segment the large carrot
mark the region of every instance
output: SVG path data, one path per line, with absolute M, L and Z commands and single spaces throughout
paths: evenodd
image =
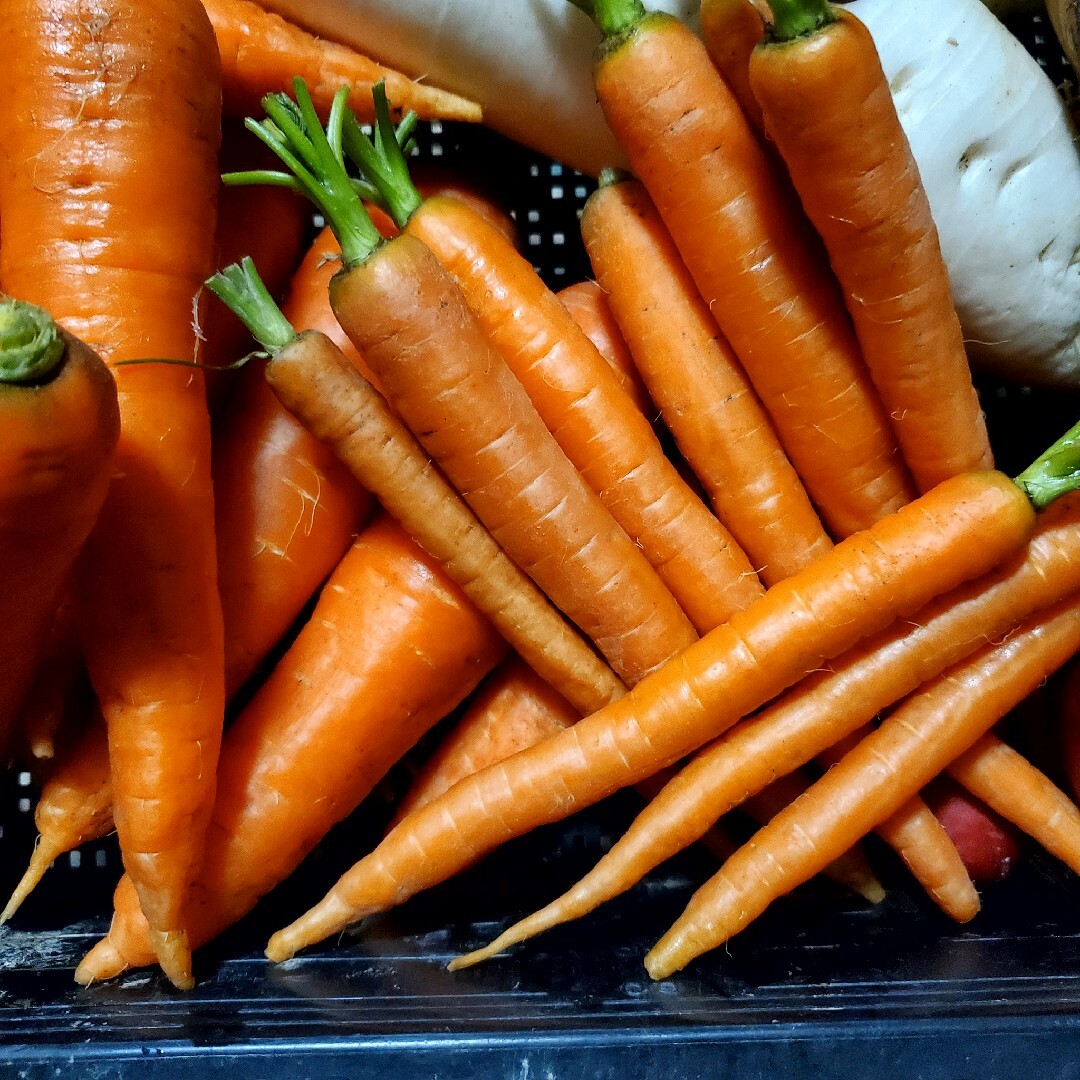
M 718 874 L 698 890 L 679 919 L 646 956 L 646 967 L 653 979 L 669 976 L 700 954 L 723 943 L 754 919 L 771 901 L 790 890 L 903 805 L 910 796 L 939 773 L 1080 648 L 1080 600 L 1074 595 L 1025 625 L 1001 643 L 989 646 L 961 665 L 948 670 L 899 707 L 800 798 L 727 861 Z
M 413 110 L 423 118 L 478 122 L 483 117 L 480 106 L 466 98 L 410 78 L 393 69 L 377 63 L 346 45 L 319 38 L 249 0 L 202 0 L 215 31 L 222 60 L 226 110 L 241 116 L 256 108 L 265 94 L 290 88 L 292 77 L 301 76 L 309 83 L 317 106 L 328 111 L 335 92 L 343 85 L 350 87 L 350 105 L 368 119 L 372 119 L 371 86 L 383 79 L 391 89 L 394 102 L 404 110 Z
M 702 836 L 712 823 L 780 775 L 802 765 L 943 670 L 1047 606 L 1080 587 L 1080 495 L 1069 495 L 1044 513 L 1027 549 L 994 573 L 951 592 L 920 612 L 910 623 L 902 621 L 862 643 L 826 670 L 809 675 L 798 686 L 703 750 L 658 794 L 598 864 L 566 893 L 514 925 L 469 959 L 473 963 L 559 924 L 584 915 L 637 883 L 645 874 Z
M 1080 480 L 1055 478 L 1077 466 L 1080 425 L 1014 482 L 996 472 L 970 474 L 947 481 L 869 529 L 846 540 L 693 645 L 625 697 L 560 734 L 462 782 L 393 830 L 374 852 L 356 864 L 318 905 L 270 940 L 267 955 L 279 961 L 354 920 L 393 905 L 455 873 L 464 863 L 539 825 L 555 821 L 674 762 L 862 639 L 917 611 L 936 596 L 991 569 L 1023 545 L 1035 524 L 1033 505 L 1044 505 Z
M 247 260 L 213 276 L 207 285 L 238 313 L 270 355 L 265 374 L 279 400 L 318 438 L 325 442 L 353 473 L 447 571 L 523 657 L 584 713 L 622 695 L 624 688 L 612 671 L 565 621 L 538 588 L 498 546 L 464 502 L 432 464 L 416 440 L 375 389 L 324 334 L 311 330 L 298 335 L 264 288 L 252 263 Z
M 839 291 L 798 206 L 779 180 L 755 133 L 693 31 L 671 16 L 646 13 L 639 0 L 591 0 L 592 12 L 604 35 L 595 70 L 595 85 L 606 119 L 656 206 L 707 304 L 775 423 L 780 439 L 830 531 L 840 538 L 864 527 L 906 502 L 914 492 L 886 416 L 866 370 Z
M 754 48 L 764 37 L 765 25 L 760 11 L 752 0 L 703 0 L 700 7 L 701 35 L 710 57 L 750 121 L 758 131 L 763 132 L 764 128 L 761 112 L 750 85 L 749 70 L 749 58 Z
M 0 134 L 3 177 L 0 198 L 0 285 L 10 293 L 46 304 L 60 323 L 97 349 L 107 362 L 148 358 L 192 358 L 194 303 L 213 261 L 220 108 L 219 68 L 213 31 L 198 0 L 146 0 L 122 6 L 106 0 L 18 0 L 3 5 L 5 59 L 20 76 L 10 84 L 9 119 Z M 192 984 L 182 909 L 210 810 L 223 711 L 223 640 L 217 587 L 208 419 L 201 374 L 157 364 L 114 368 L 120 402 L 121 432 L 113 481 L 102 513 L 85 549 L 76 590 L 77 614 L 90 676 L 108 723 L 116 798 L 116 817 L 124 864 L 137 883 L 164 969 L 178 986 Z
M 22 302 L 0 299 L 0 555 L 9 577 L 0 600 L 0 653 L 3 657 L 3 675 L 0 679 L 0 749 L 4 748 L 14 722 L 39 668 L 61 597 L 76 558 L 92 528 L 106 496 L 119 429 L 116 387 L 102 360 L 85 345 L 61 331 L 46 312 Z M 0 185 L 0 214 L 9 222 L 19 209 Z
M 392 519 L 382 515 L 366 528 L 327 581 L 310 619 L 276 668 L 230 727 L 223 743 L 214 811 L 190 913 L 190 932 L 195 945 L 208 941 L 249 911 L 260 897 L 290 874 L 327 831 L 354 809 L 383 774 L 440 718 L 453 709 L 504 654 L 505 644 L 435 562 L 423 554 Z M 147 926 L 128 878 L 115 891 L 115 913 L 109 933 L 81 962 L 75 978 L 86 984 L 153 961 Z
M 680 449 L 708 493 L 715 511 L 753 562 L 765 584 L 772 584 L 803 567 L 832 545 L 763 408 L 695 286 L 641 183 L 618 174 L 602 173 L 599 189 L 588 198 L 581 220 L 582 234 L 596 277 L 604 289 L 640 371 Z
M 763 591 L 745 554 L 667 458 L 649 422 L 619 384 L 619 379 L 527 260 L 479 215 L 455 199 L 422 198 L 409 178 L 408 167 L 396 140 L 382 139 L 374 146 L 361 136 L 354 120 L 346 129 L 345 147 L 375 186 L 399 228 L 426 244 L 456 281 L 475 317 L 523 388 L 556 441 L 612 515 L 643 552 L 699 632 L 710 630 Z M 377 95 L 384 126 L 390 123 L 384 96 Z
M 768 40 L 754 49 L 748 74 L 770 138 L 779 151 L 810 220 L 825 243 L 831 265 L 841 285 L 865 361 L 891 419 L 908 466 L 922 491 L 955 473 L 992 466 L 992 456 L 982 412 L 972 381 L 961 329 L 929 204 L 869 31 L 855 16 L 832 6 L 825 0 L 785 0 L 771 4 L 774 14 Z
M 230 693 L 243 684 L 294 622 L 304 606 L 349 547 L 369 511 L 372 500 L 331 451 L 305 429 L 280 403 L 264 378 L 262 362 L 253 361 L 233 376 L 238 382 L 224 414 L 213 452 L 220 592 L 224 619 L 226 685 Z M 283 307 L 288 319 L 306 328 L 331 330 L 352 351 L 331 312 L 326 287 L 334 266 L 325 259 L 337 246 L 325 233 L 315 241 L 294 276 Z
M 341 243 L 343 268 L 331 281 L 331 301 L 341 324 L 374 370 L 397 411 L 506 552 L 598 647 L 621 678 L 632 683 L 695 640 L 694 629 L 649 563 L 568 461 L 498 352 L 485 335 L 451 277 L 418 238 L 407 234 L 382 242 L 333 148 L 341 143 L 342 112 L 331 112 L 328 140 L 298 80 L 300 107 L 276 98 L 266 99 L 271 121 L 253 127 L 280 153 L 304 190 L 318 202 Z M 395 142 L 395 131 L 380 123 L 377 138 Z

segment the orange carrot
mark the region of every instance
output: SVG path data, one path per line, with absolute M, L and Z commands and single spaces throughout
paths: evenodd
M 660 14 L 646 14 L 639 0 L 591 0 L 604 36 L 595 71 L 595 87 L 607 121 L 657 208 L 700 291 L 773 420 L 780 440 L 831 533 L 840 538 L 863 528 L 910 499 L 915 490 L 900 459 L 888 420 L 864 366 L 836 282 L 817 256 L 814 238 L 730 91 L 713 66 L 700 40 L 679 20 Z
M 1076 664 L 1065 679 L 1061 700 L 1061 746 L 1066 774 L 1070 790 L 1074 798 L 1080 799 L 1080 664 Z
M 198 0 L 143 0 L 136 6 L 93 0 L 17 0 L 4 6 L 6 59 L 21 76 L 12 82 L 11 116 L 24 118 L 0 131 L 3 176 L 0 200 L 0 283 L 9 293 L 44 303 L 62 325 L 96 348 L 108 363 L 135 358 L 193 358 L 195 299 L 212 265 L 220 117 L 220 80 L 213 31 Z M 150 921 L 164 970 L 178 986 L 192 985 L 182 910 L 208 818 L 223 714 L 223 640 L 217 586 L 208 420 L 201 374 L 156 364 L 115 368 L 122 421 L 116 470 L 105 506 L 85 550 L 76 585 L 77 614 L 90 677 L 108 723 L 121 851 Z
M 1070 592 L 1080 588 L 1080 495 L 1071 494 L 1044 512 L 1028 548 L 994 573 L 945 595 L 907 621 L 900 621 L 850 651 L 835 664 L 806 677 L 798 686 L 703 750 L 652 801 L 592 871 L 561 896 L 511 927 L 469 960 L 473 963 L 559 924 L 584 915 L 638 882 L 645 874 L 701 837 L 713 822 L 780 776 L 802 765 L 950 666 Z
M 869 31 L 855 16 L 821 0 L 786 0 L 773 4 L 776 14 L 768 41 L 758 46 L 750 58 L 750 80 L 770 137 L 783 158 L 807 214 L 823 240 L 844 295 L 866 363 L 892 421 L 903 455 L 921 491 L 956 473 L 992 467 L 992 455 L 982 412 L 972 381 L 962 333 L 929 204 Z
M 621 388 L 617 377 L 527 260 L 496 230 L 462 203 L 447 198 L 422 198 L 409 180 L 407 166 L 395 140 L 382 140 L 387 170 L 399 166 L 388 181 L 361 151 L 371 144 L 346 139 L 346 148 L 356 148 L 361 171 L 377 188 L 397 225 L 429 248 L 455 280 L 475 318 L 524 389 L 548 430 L 617 522 L 635 542 L 700 633 L 710 629 L 760 595 L 762 588 L 747 558 L 667 458 L 649 422 Z
M 702 0 L 700 10 L 701 34 L 710 58 L 728 85 L 743 111 L 758 132 L 765 132 L 760 108 L 750 86 L 749 59 L 754 47 L 762 41 L 765 33 L 765 25 L 761 13 L 751 0 Z
M 559 290 L 557 296 L 574 321 L 613 370 L 621 386 L 641 412 L 648 418 L 655 410 L 613 313 L 605 290 L 595 281 L 582 281 Z
M 538 825 L 555 821 L 679 759 L 867 635 L 911 614 L 953 586 L 987 571 L 1027 541 L 1034 523 L 1032 505 L 1017 484 L 992 471 L 954 479 L 844 542 L 694 644 L 623 698 L 564 732 L 458 784 L 393 830 L 376 850 L 354 866 L 316 907 L 272 938 L 266 954 L 278 961 L 354 920 L 397 903 L 453 874 L 463 863 Z
M 460 702 L 503 655 L 506 646 L 455 585 L 387 516 L 381 516 L 365 529 L 333 573 L 311 616 L 290 649 L 226 733 L 219 766 L 216 802 L 190 914 L 190 933 L 196 946 L 211 939 L 251 909 L 259 898 L 290 874 L 332 826 L 351 812 L 384 774 L 419 737 Z M 129 878 L 116 889 L 114 918 L 109 933 L 78 966 L 76 980 L 86 984 L 153 961 L 147 929 Z
M 565 621 L 534 583 L 507 557 L 440 473 L 434 469 L 421 447 L 380 395 L 328 338 L 314 330 L 298 335 L 266 292 L 250 260 L 211 277 L 207 285 L 238 313 L 270 355 L 265 376 L 280 400 L 314 436 L 322 440 L 428 552 L 434 556 L 521 655 L 583 712 L 597 708 L 623 694 L 624 688 L 612 671 Z
M 106 496 L 119 429 L 116 387 L 106 367 L 92 350 L 60 330 L 48 314 L 23 302 L 0 299 L 0 557 L 9 575 L 0 604 L 0 653 L 3 657 L 3 676 L 0 680 L 0 750 L 6 750 L 13 727 L 47 649 L 57 610 L 77 555 L 92 528 Z M 19 208 L 0 181 L 0 211 L 8 222 L 15 220 Z
M 753 562 L 766 585 L 797 572 L 832 545 L 762 406 L 694 285 L 660 218 L 639 181 L 602 173 L 600 187 L 587 201 L 580 226 L 594 272 L 605 291 L 642 375 L 680 449 L 705 488 L 718 515 Z
M 335 92 L 344 84 L 350 86 L 350 105 L 367 119 L 372 119 L 371 87 L 384 79 L 401 110 L 413 110 L 422 118 L 479 122 L 482 118 L 481 106 L 460 96 L 411 79 L 401 73 L 373 61 L 345 45 L 319 38 L 249 0 L 202 0 L 215 31 L 222 61 L 226 111 L 242 116 L 256 108 L 264 94 L 291 88 L 292 77 L 301 76 L 310 84 L 317 107 L 328 111 Z
M 488 340 L 449 274 L 417 238 L 408 234 L 382 242 L 297 81 L 298 106 L 267 98 L 272 123 L 253 126 L 287 161 L 303 188 L 319 202 L 341 243 L 343 268 L 331 281 L 331 300 L 338 319 L 373 369 L 396 410 L 507 554 L 597 646 L 621 678 L 632 683 L 695 640 L 694 629 L 649 563 L 568 461 L 496 349 Z M 394 131 L 382 124 L 379 141 L 397 143 Z M 331 114 L 331 128 L 342 123 L 341 112 Z M 344 132 L 361 136 L 354 124 Z
M 82 844 L 105 835 L 113 829 L 113 793 L 109 768 L 107 735 L 103 719 L 95 709 L 93 718 L 81 737 L 62 753 L 42 787 L 35 810 L 34 820 L 39 835 L 26 872 L 17 884 L 0 917 L 0 922 L 8 922 L 36 886 L 55 859 Z
M 1080 649 L 1080 600 L 1074 595 L 1025 625 L 1002 643 L 992 645 L 930 682 L 891 715 L 801 797 L 726 862 L 721 871 L 697 891 L 681 917 L 648 953 L 645 966 L 654 979 L 669 976 L 700 954 L 723 943 L 760 913 L 772 900 L 790 890 L 903 805 L 908 798 L 966 750 L 1000 718 Z
M 252 362 L 233 376 L 237 382 L 213 450 L 220 593 L 224 618 L 226 686 L 230 694 L 245 682 L 297 618 L 301 610 L 346 551 L 370 510 L 371 499 L 345 467 L 281 405 L 264 378 L 262 362 Z M 326 285 L 334 268 L 324 257 L 337 246 L 324 235 L 315 242 L 294 276 L 283 310 L 300 327 L 331 327 L 353 353 L 331 312 Z

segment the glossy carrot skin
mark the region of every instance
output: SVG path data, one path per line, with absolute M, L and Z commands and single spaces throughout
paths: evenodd
M 422 118 L 479 122 L 483 116 L 479 105 L 460 96 L 411 79 L 393 69 L 377 63 L 343 44 L 321 39 L 249 0 L 202 0 L 215 31 L 222 60 L 225 89 L 225 108 L 234 115 L 256 114 L 264 94 L 291 90 L 293 77 L 303 77 L 310 88 L 317 107 L 328 112 L 333 95 L 343 83 L 351 86 L 349 105 L 366 121 L 373 120 L 372 87 L 382 79 L 386 82 L 388 96 L 398 110 L 415 110 Z
M 5 56 L 21 78 L 12 81 L 11 114 L 34 118 L 19 147 L 6 144 L 4 218 L 7 230 L 0 239 L 0 280 L 12 294 L 40 302 L 110 363 L 127 359 L 194 357 L 194 301 L 212 267 L 220 116 L 220 82 L 213 31 L 198 0 L 145 0 L 137 9 L 101 0 L 19 0 L 4 7 Z M 224 698 L 222 617 L 218 598 L 208 418 L 201 375 L 188 369 L 157 364 L 115 368 L 122 426 L 113 484 L 81 562 L 75 596 L 88 670 L 109 726 L 120 847 L 176 983 L 190 986 L 182 910 L 212 802 Z
M 503 549 L 596 645 L 622 679 L 633 682 L 696 639 L 695 631 L 653 569 L 576 472 L 542 422 L 522 388 L 477 323 L 460 292 L 433 254 L 414 236 L 403 235 L 381 246 L 370 259 L 333 277 L 330 296 L 339 321 L 377 374 L 393 405 Z
M 825 244 L 832 267 L 841 285 L 863 356 L 887 410 L 907 464 L 921 491 L 959 472 L 992 467 L 993 460 L 983 414 L 972 381 L 962 333 L 929 204 L 869 31 L 856 17 L 837 8 L 835 21 L 793 41 L 763 43 L 751 55 L 749 73 L 755 96 L 761 105 L 769 137 L 783 158 L 807 214 Z
M 324 587 L 310 622 L 226 734 L 219 767 L 217 800 L 208 834 L 206 856 L 193 896 L 190 931 L 195 945 L 210 940 L 252 908 L 258 899 L 291 873 L 331 826 L 349 814 L 380 778 L 423 733 L 459 703 L 506 652 L 503 642 L 465 597 L 389 517 L 381 516 L 365 529 Z M 79 981 L 102 979 L 151 961 L 146 932 L 129 879 L 123 880 L 115 895 L 116 912 L 109 934 L 79 966 Z
M 57 608 L 76 559 L 99 514 L 110 483 L 120 424 L 114 380 L 100 358 L 84 345 L 68 335 L 61 367 L 42 385 L 0 384 L 0 559 L 9 578 L 0 597 L 0 654 L 4 657 L 0 691 L 0 748 L 6 744 L 19 710 L 30 690 L 46 648 Z M 8 203 L 0 186 L 0 211 L 7 215 Z
M 252 361 L 233 377 L 238 381 L 213 448 L 220 592 L 225 626 L 226 685 L 230 694 L 243 684 L 290 627 L 306 603 L 348 549 L 370 511 L 373 500 L 335 456 L 282 406 L 264 378 L 264 361 Z M 309 250 L 293 279 L 282 310 L 298 328 L 328 328 L 343 340 L 353 362 L 361 364 L 337 323 L 329 304 L 328 284 L 337 264 L 325 262 L 326 233 Z
M 834 538 L 850 535 L 909 501 L 915 490 L 900 458 L 886 416 L 864 366 L 835 280 L 816 256 L 816 241 L 776 176 L 758 138 L 695 35 L 675 19 L 655 13 L 602 45 L 595 72 L 596 90 L 606 118 L 661 215 L 701 293 L 775 423 L 782 443 Z
M 1080 602 L 1075 595 L 1025 625 L 1014 634 L 932 681 L 893 713 L 803 796 L 725 864 L 719 873 L 697 891 L 681 917 L 646 956 L 646 967 L 654 979 L 668 976 L 708 949 L 717 947 L 744 927 L 776 897 L 784 894 L 902 806 L 906 800 L 966 750 L 1000 718 L 1080 649 Z
M 472 312 L 522 386 L 556 441 L 615 519 L 639 547 L 700 633 L 712 628 L 761 594 L 762 588 L 748 560 L 727 531 L 679 475 L 661 447 L 648 421 L 621 388 L 610 368 L 527 261 L 477 215 L 453 200 L 427 199 L 412 216 L 405 230 L 429 247 L 458 283 Z
M 832 545 L 755 392 L 696 288 L 656 210 L 640 182 L 630 179 L 601 186 L 587 201 L 581 220 L 583 238 L 594 270 L 635 357 L 635 361 L 681 451 L 707 491 L 715 511 L 752 561 L 762 580 L 769 586 L 807 565 Z
M 272 938 L 266 954 L 277 961 L 360 917 L 401 902 L 417 891 L 445 879 L 477 856 L 539 825 L 558 820 L 679 759 L 862 638 L 923 607 L 931 599 L 998 564 L 1027 540 L 1034 526 L 1034 510 L 1014 483 L 999 473 L 983 473 L 951 480 L 821 557 L 806 570 L 769 590 L 762 599 L 704 637 L 620 700 L 564 732 L 458 784 L 391 832 L 378 848 L 349 871 L 317 906 Z
M 764 124 L 760 108 L 750 86 L 749 69 L 749 58 L 754 48 L 762 41 L 765 31 L 764 21 L 751 0 L 702 0 L 700 12 L 702 38 L 711 59 L 731 90 L 748 119 L 758 132 L 764 132 Z

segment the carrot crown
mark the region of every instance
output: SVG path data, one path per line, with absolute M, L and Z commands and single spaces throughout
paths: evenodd
M 640 0 L 568 0 L 588 15 L 598 27 L 606 39 L 615 37 L 631 29 L 646 16 L 647 11 Z
M 0 303 L 0 384 L 22 384 L 42 382 L 54 372 L 65 353 L 65 345 L 56 323 L 46 311 L 27 303 L 11 299 L 2 299 Z
M 767 27 L 766 32 L 770 41 L 789 41 L 812 33 L 824 26 L 835 21 L 836 17 L 828 0 L 766 0 L 773 16 L 772 21 Z
M 222 181 L 227 184 L 262 183 L 289 187 L 307 196 L 322 213 L 338 240 L 345 266 L 363 262 L 382 242 L 382 238 L 364 207 L 356 187 L 346 171 L 342 151 L 342 126 L 347 113 L 348 87 L 342 87 L 335 95 L 325 132 L 303 79 L 294 79 L 295 102 L 284 93 L 267 95 L 262 101 L 268 117 L 260 122 L 248 117 L 245 125 L 270 148 L 288 168 L 288 172 L 264 170 L 225 174 Z
M 404 227 L 423 200 L 412 181 L 406 158 L 407 140 L 412 128 L 403 134 L 403 125 L 416 122 L 415 113 L 407 114 L 396 129 L 393 124 L 384 83 L 380 81 L 372 88 L 376 120 L 370 139 L 363 131 L 354 114 L 350 111 L 344 116 L 343 135 L 343 151 L 360 171 L 362 180 L 367 182 L 372 191 L 372 200 L 389 214 L 399 229 Z
M 1080 422 L 1063 436 L 1031 465 L 1015 478 L 1015 482 L 1026 494 L 1036 509 L 1042 509 L 1060 497 L 1080 487 Z
M 292 325 L 282 312 L 266 288 L 251 258 L 245 256 L 239 264 L 233 264 L 212 275 L 206 282 L 207 287 L 237 315 L 254 337 L 271 355 L 275 355 L 293 341 L 297 335 Z

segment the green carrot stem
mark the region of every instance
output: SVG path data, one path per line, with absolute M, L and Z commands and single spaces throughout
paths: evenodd
M 239 264 L 233 264 L 214 274 L 206 282 L 207 287 L 237 315 L 258 342 L 272 355 L 277 354 L 297 337 L 296 332 L 269 293 L 250 257 L 244 257 Z
M 640 0 L 569 0 L 576 6 L 587 14 L 599 28 L 605 39 L 613 38 L 631 29 L 646 16 L 647 11 Z
M 1080 423 L 1078 423 L 1026 469 L 1015 478 L 1015 482 L 1027 495 L 1036 509 L 1042 509 L 1060 497 L 1080 487 Z
M 835 20 L 836 16 L 828 0 L 766 0 L 773 15 L 773 21 L 767 28 L 768 40 L 785 42 L 810 34 Z
M 605 187 L 612 186 L 622 182 L 634 179 L 633 174 L 627 170 L 612 166 L 608 166 L 601 169 L 598 178 L 598 187 Z
M 41 383 L 53 374 L 64 356 L 66 347 L 56 323 L 46 311 L 27 303 L 3 297 L 0 301 L 0 383 L 7 384 Z

